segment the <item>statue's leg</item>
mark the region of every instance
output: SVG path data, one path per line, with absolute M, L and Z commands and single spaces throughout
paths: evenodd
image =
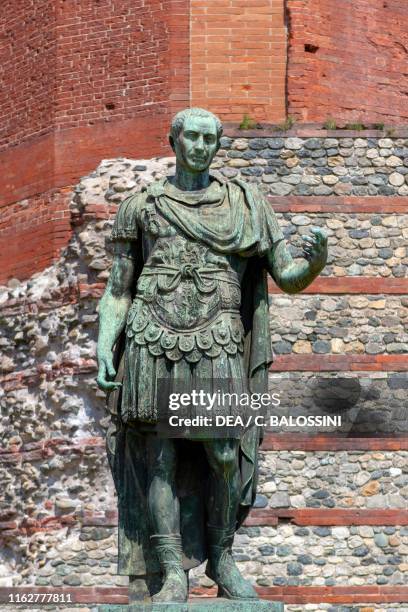
M 148 505 L 152 544 L 155 546 L 156 553 L 163 573 L 164 580 L 162 589 L 152 597 L 152 602 L 186 602 L 188 594 L 187 578 L 182 565 L 182 552 L 180 530 L 180 512 L 179 501 L 176 494 L 176 473 L 177 461 L 175 445 L 173 440 L 164 439 L 148 436 L 147 442 L 148 462 Z
M 180 529 L 180 510 L 179 501 L 176 494 L 176 473 L 177 461 L 174 441 L 169 439 L 162 439 L 152 435 L 148 435 L 146 444 L 148 456 L 148 506 L 151 529 L 152 533 L 167 534 L 179 533 Z
M 204 442 L 207 459 L 211 469 L 209 481 L 209 494 L 207 498 L 207 510 L 212 523 L 221 527 L 226 527 L 235 526 L 236 515 L 240 498 L 241 483 L 238 459 L 239 445 L 239 440 L 232 438 L 230 439 L 216 439 Z
M 242 577 L 232 557 L 232 545 L 235 531 L 241 488 L 241 483 L 239 465 L 239 439 L 216 439 L 204 442 L 204 445 L 211 470 L 209 481 L 209 494 L 207 500 L 207 508 L 209 519 L 207 526 L 207 532 L 209 548 L 209 559 L 206 574 L 218 584 L 219 590 L 218 595 L 233 599 L 252 599 L 257 598 L 257 594 L 250 583 Z

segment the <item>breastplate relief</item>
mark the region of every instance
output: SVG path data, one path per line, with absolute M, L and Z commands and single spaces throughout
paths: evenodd
M 170 360 L 178 360 L 184 355 L 191 362 L 197 362 L 203 353 L 213 357 L 217 356 L 223 349 L 231 355 L 242 349 L 243 330 L 239 310 L 241 297 L 239 276 L 230 263 L 227 257 L 212 251 L 206 245 L 189 241 L 182 236 L 158 237 L 138 281 L 136 298 L 129 312 L 127 326 L 127 335 L 139 344 L 147 344 L 151 353 L 157 356 L 165 353 Z

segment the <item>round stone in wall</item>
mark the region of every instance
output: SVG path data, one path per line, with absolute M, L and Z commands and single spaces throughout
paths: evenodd
M 302 148 L 303 144 L 303 143 L 302 139 L 294 137 L 292 138 L 288 138 L 286 141 L 285 145 L 287 149 L 297 150 Z
M 403 185 L 405 180 L 403 175 L 397 172 L 394 172 L 390 174 L 389 179 L 390 184 L 398 187 Z
M 394 155 L 390 155 L 392 156 L 387 157 L 385 162 L 386 166 L 392 167 L 396 167 L 404 165 L 403 164 L 402 159 Z

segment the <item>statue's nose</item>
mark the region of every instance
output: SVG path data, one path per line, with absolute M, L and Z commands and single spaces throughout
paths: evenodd
M 204 140 L 202 136 L 199 136 L 196 141 L 195 146 L 196 150 L 202 151 L 204 148 Z

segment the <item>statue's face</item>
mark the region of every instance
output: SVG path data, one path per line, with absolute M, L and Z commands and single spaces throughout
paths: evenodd
M 211 117 L 195 117 L 193 116 L 186 119 L 179 135 L 174 144 L 174 148 L 178 162 L 191 172 L 197 173 L 205 171 L 210 165 L 219 147 L 215 122 Z

